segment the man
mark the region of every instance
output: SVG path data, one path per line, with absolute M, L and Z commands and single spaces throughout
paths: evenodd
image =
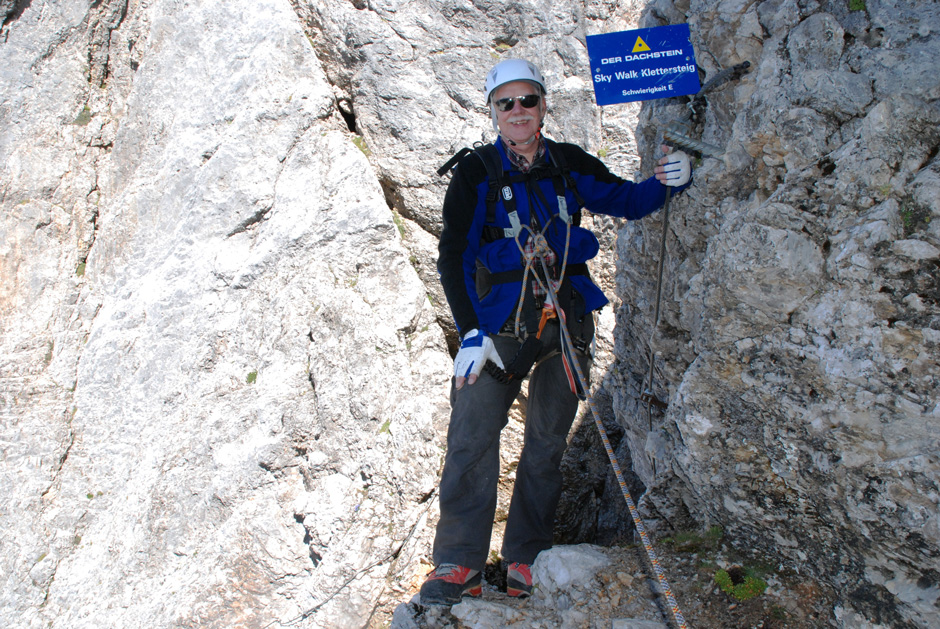
M 585 262 L 595 256 L 600 246 L 592 232 L 579 226 L 577 212 L 583 205 L 592 212 L 638 220 L 664 203 L 666 186 L 686 187 L 692 174 L 687 156 L 680 152 L 663 157 L 651 178 L 637 185 L 616 177 L 598 160 L 574 145 L 554 143 L 540 133 L 547 109 L 545 82 L 539 70 L 526 60 L 514 59 L 498 63 L 486 77 L 485 94 L 499 138 L 493 147 L 460 159 L 444 199 L 438 268 L 446 296 L 462 340 L 456 359 L 451 395 L 452 410 L 440 490 L 441 513 L 432 553 L 435 566 L 420 590 L 422 605 L 454 605 L 465 595 L 479 596 L 495 511 L 499 463 L 499 437 L 509 410 L 532 363 L 525 434 L 502 546 L 509 595 L 524 597 L 533 591 L 530 567 L 540 551 L 551 548 L 555 510 L 561 493 L 560 463 L 583 390 L 573 360 L 587 373 L 594 330 L 592 313 L 608 302 L 591 280 Z M 503 171 L 497 196 L 491 174 Z M 486 159 L 498 160 L 501 168 L 486 165 Z

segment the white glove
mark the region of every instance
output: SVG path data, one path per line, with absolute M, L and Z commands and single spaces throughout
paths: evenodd
M 662 166 L 667 178 L 663 185 L 674 187 L 682 186 L 689 182 L 691 175 L 691 163 L 688 155 L 680 150 L 665 156 L 666 161 Z
M 473 384 L 481 372 L 486 361 L 491 360 L 503 370 L 504 366 L 491 338 L 477 329 L 473 329 L 464 336 L 461 345 L 454 362 L 454 374 L 457 379 L 457 389 L 462 386 L 464 379 L 468 380 L 469 384 Z

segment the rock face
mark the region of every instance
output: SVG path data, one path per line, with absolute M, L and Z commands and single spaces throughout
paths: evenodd
M 594 107 L 584 35 L 687 20 L 704 77 L 748 59 L 749 74 L 712 92 L 692 126 L 694 136 L 727 148 L 722 158 L 702 160 L 693 186 L 673 203 L 662 320 L 657 333 L 654 392 L 670 406 L 649 416 L 638 398 L 647 369 L 661 217 L 628 224 L 591 217 L 608 254 L 593 268 L 614 290 L 594 379 L 610 399 L 638 478 L 647 488 L 642 508 L 660 530 L 722 526 L 731 540 L 838 592 L 832 623 L 847 626 L 937 626 L 940 582 L 938 343 L 940 339 L 940 79 L 940 16 L 934 3 L 767 0 L 761 2 L 493 3 L 300 0 L 2 2 L 0 10 L 0 621 L 5 626 L 367 626 L 389 620 L 395 603 L 408 599 L 427 568 L 446 421 L 452 328 L 434 270 L 440 203 L 446 183 L 433 172 L 457 149 L 494 136 L 480 96 L 483 74 L 500 57 L 538 59 L 550 86 L 548 133 L 596 152 L 626 178 L 649 169 L 664 126 L 685 111 L 682 102 L 653 102 L 644 107 L 634 141 L 637 105 Z M 597 486 L 576 499 L 599 524 L 578 530 L 609 533 L 617 508 Z
M 653 261 L 630 244 L 641 239 L 639 228 L 629 226 L 620 233 L 619 260 L 628 273 L 617 335 L 617 412 L 628 428 L 635 470 L 650 489 L 646 501 L 649 512 L 675 523 L 687 514 L 696 522 L 718 523 L 739 543 L 831 584 L 841 595 L 839 616 L 846 625 L 934 626 L 940 623 L 940 525 L 938 503 L 940 280 L 938 250 L 940 81 L 921 61 L 940 52 L 940 15 L 934 6 L 900 2 L 839 3 L 800 2 L 655 3 L 646 24 L 689 20 L 699 61 L 708 74 L 749 59 L 756 67 L 737 84 L 715 90 L 696 128 L 705 139 L 728 148 L 722 160 L 705 160 L 694 185 L 676 204 L 663 321 L 657 341 L 657 393 L 671 405 L 649 425 L 633 397 L 644 377 L 648 358 L 637 351 L 650 329 L 647 289 L 641 278 L 650 274 Z M 677 116 L 676 106 L 659 104 L 647 110 L 646 129 Z
M 408 580 L 428 543 L 425 521 L 439 466 L 449 364 L 443 337 L 372 169 L 336 111 L 333 93 L 292 8 L 284 1 L 133 5 L 109 34 L 106 68 L 82 66 L 101 24 L 84 2 L 63 3 L 57 10 L 34 3 L 6 34 L 4 83 L 26 92 L 4 95 L 3 485 L 3 592 L 0 611 L 4 626 L 261 626 L 313 612 L 355 628 L 366 624 L 392 575 L 401 568 Z

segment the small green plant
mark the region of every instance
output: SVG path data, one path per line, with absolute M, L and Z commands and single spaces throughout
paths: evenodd
M 727 570 L 721 569 L 715 573 L 714 580 L 721 590 L 738 601 L 746 601 L 761 595 L 767 589 L 767 583 L 751 570 L 738 566 L 733 566 Z
M 382 425 L 379 430 L 379 434 L 389 433 L 390 431 L 390 426 L 391 420 L 387 419 Z
M 90 109 L 87 104 L 86 104 L 73 121 L 72 124 L 78 126 L 86 126 L 90 123 L 92 116 Z
M 367 146 L 365 140 L 362 136 L 357 135 L 353 137 L 353 143 L 361 150 L 363 154 L 367 157 L 371 156 L 371 152 Z
M 253 371 L 247 374 L 246 381 L 249 384 L 253 384 L 256 382 L 258 374 L 257 371 Z
M 76 276 L 81 277 L 83 277 L 85 273 L 86 266 L 86 262 L 82 262 L 80 263 L 79 263 L 76 269 Z
M 711 542 L 716 543 L 722 539 L 724 534 L 723 529 L 718 525 L 713 525 L 706 531 L 705 535 L 705 539 Z
M 94 499 L 94 497 L 95 497 L 93 493 L 89 492 L 90 493 L 86 494 L 86 498 L 90 500 Z
M 912 209 L 906 206 L 902 206 L 900 210 L 900 215 L 905 232 L 907 232 L 912 229 L 914 222 L 914 213 Z
M 715 549 L 720 542 L 723 536 L 723 529 L 719 526 L 715 525 L 706 530 L 704 533 L 694 532 L 678 532 L 674 535 L 663 539 L 663 542 L 673 547 L 677 552 L 689 552 L 691 553 Z
M 930 214 L 929 210 L 919 207 L 909 199 L 902 201 L 900 205 L 899 214 L 902 224 L 904 237 L 908 238 L 914 233 L 928 227 L 930 222 Z
M 406 234 L 404 222 L 402 218 L 398 212 L 393 210 L 392 212 L 393 216 L 393 221 L 398 229 L 401 237 L 404 238 Z
M 862 11 L 866 10 L 866 5 L 865 0 L 849 0 L 848 5 L 850 11 Z
M 608 155 L 608 151 L 606 147 L 599 149 L 597 152 L 598 157 L 602 159 L 606 158 Z

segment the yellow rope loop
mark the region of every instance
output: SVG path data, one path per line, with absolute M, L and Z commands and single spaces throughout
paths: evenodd
M 550 247 L 542 232 L 537 232 L 527 225 L 521 225 L 519 232 L 514 236 L 514 240 L 520 252 L 525 263 L 523 277 L 514 322 L 514 332 L 517 337 L 520 333 L 522 312 L 527 282 L 531 276 L 547 295 L 548 290 L 538 273 L 531 273 L 534 263 L 540 263 L 547 278 L 549 276 L 544 258 Z M 526 229 L 530 234 L 533 242 L 533 253 L 528 253 L 520 241 L 520 234 Z
M 570 249 L 571 227 L 571 221 L 565 221 L 566 233 L 565 245 L 562 257 L 559 275 L 556 288 L 560 286 L 564 279 L 567 268 L 568 255 Z M 543 230 L 543 233 L 547 233 L 548 229 L 558 216 L 559 215 L 553 215 Z
M 520 234 L 527 229 L 534 239 L 536 234 L 529 225 L 520 225 L 520 229 L 514 236 L 514 240 L 525 262 L 523 275 L 518 303 L 514 320 L 514 335 L 520 337 L 521 320 L 521 316 L 524 303 L 525 293 L 527 283 L 535 256 L 527 254 L 525 248 L 520 241 Z M 538 275 L 535 275 L 536 280 L 539 280 Z
M 546 226 L 541 231 L 537 232 L 528 225 L 520 225 L 520 229 L 514 236 L 514 241 L 524 260 L 524 273 L 514 323 L 514 332 L 517 337 L 520 333 L 521 318 L 526 288 L 526 282 L 529 281 L 530 272 L 534 263 L 538 262 L 541 266 L 547 282 L 551 287 L 547 287 L 538 273 L 531 274 L 538 283 L 543 292 L 551 296 L 553 303 L 558 304 L 556 291 L 560 288 L 565 276 L 570 245 L 571 231 L 571 221 L 566 221 L 566 232 L 565 245 L 558 280 L 552 280 L 545 258 L 551 249 L 545 234 L 557 215 L 553 215 L 549 220 Z M 533 251 L 530 255 L 520 241 L 521 234 L 527 230 L 533 241 Z
M 527 259 L 527 255 L 525 249 L 520 240 L 521 234 L 525 231 L 527 231 L 534 236 L 536 234 L 529 225 L 521 224 L 518 232 L 514 236 L 514 241 L 516 244 L 518 249 L 522 255 L 523 259 Z

